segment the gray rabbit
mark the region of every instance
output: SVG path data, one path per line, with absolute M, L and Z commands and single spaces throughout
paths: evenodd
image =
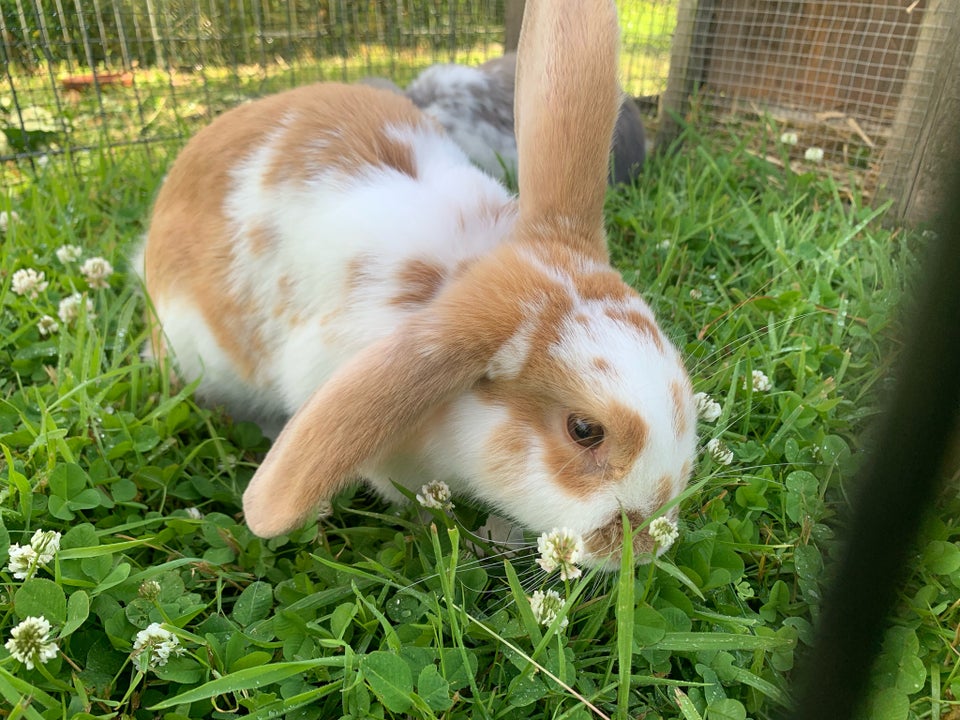
M 514 95 L 516 71 L 516 53 L 509 53 L 476 67 L 454 64 L 438 64 L 429 67 L 410 83 L 405 93 L 420 109 L 437 120 L 474 163 L 501 180 L 507 175 L 516 175 L 518 153 L 514 131 Z M 614 133 L 611 168 L 608 180 L 610 184 L 631 183 L 641 171 L 646 155 L 646 139 L 643 123 L 637 105 L 624 94 L 620 107 Z M 387 79 L 369 78 L 363 82 L 372 86 L 404 92 Z

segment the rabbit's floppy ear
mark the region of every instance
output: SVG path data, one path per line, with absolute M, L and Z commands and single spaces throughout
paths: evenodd
M 527 0 L 520 34 L 515 101 L 516 130 L 519 156 L 518 171 L 520 222 L 527 226 L 562 224 L 580 231 L 566 234 L 579 250 L 604 258 L 608 257 L 602 229 L 602 213 L 608 173 L 611 141 L 622 94 L 618 82 L 619 28 L 614 0 Z
M 475 384 L 487 372 L 492 357 L 522 322 L 522 309 L 513 302 L 497 300 L 508 296 L 503 275 L 493 271 L 476 271 L 476 264 L 466 276 L 459 278 L 429 306 L 385 338 L 367 347 L 335 372 L 288 421 L 252 479 L 243 496 L 244 517 L 251 530 L 260 537 L 273 537 L 300 526 L 323 500 L 328 500 L 358 477 L 358 470 L 368 460 L 374 460 L 416 430 L 429 411 Z

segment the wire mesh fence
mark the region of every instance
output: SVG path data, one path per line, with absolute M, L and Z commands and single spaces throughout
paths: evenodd
M 670 110 L 748 131 L 751 125 L 765 125 L 767 144 L 761 149 L 772 161 L 805 163 L 846 178 L 855 170 L 860 190 L 871 195 L 880 177 L 882 160 L 892 160 L 882 171 L 889 176 L 905 171 L 884 150 L 920 134 L 921 118 L 933 94 L 937 70 L 949 29 L 956 24 L 959 10 L 954 2 L 928 2 L 924 0 L 887 0 L 819 2 L 796 0 L 682 0 L 674 45 Z
M 366 75 L 384 75 L 403 82 L 423 67 L 438 60 L 474 62 L 502 52 L 503 0 L 464 0 L 348 2 L 344 0 L 91 0 L 1 0 L 0 29 L 4 88 L 0 89 L 0 160 L 30 161 L 60 153 L 179 141 L 223 110 L 253 96 L 317 80 L 351 80 Z
M 352 81 L 365 76 L 388 77 L 403 86 L 431 63 L 450 62 L 475 65 L 504 52 L 508 0 L 43 0 L 0 0 L 0 162 L 7 183 L 36 163 L 66 153 L 74 163 L 83 153 L 136 145 L 149 149 L 174 148 L 218 113 L 251 97 L 316 80 Z M 661 127 L 660 141 L 668 140 L 677 115 L 699 124 L 721 125 L 765 138 L 757 148 L 775 162 L 806 163 L 842 176 L 854 172 L 861 189 L 870 194 L 878 180 L 885 149 L 918 132 L 938 77 L 936 63 L 959 12 L 955 2 L 939 0 L 839 0 L 832 2 L 789 0 L 618 0 L 623 33 L 622 76 L 625 89 L 638 100 L 649 125 Z M 905 172 L 908 158 L 891 152 L 884 173 Z
M 26 167 L 36 159 L 67 152 L 181 141 L 218 113 L 246 99 L 280 89 L 319 80 L 351 81 L 367 76 L 388 77 L 403 86 L 430 63 L 451 62 L 473 65 L 504 53 L 504 0 L 295 0 L 43 0 L 0 0 L 0 63 L 3 75 L 0 87 L 0 160 Z M 670 42 L 676 16 L 675 1 L 621 2 L 625 29 L 624 80 L 631 93 L 655 98 L 666 85 Z
M 36 68 L 48 62 L 65 62 L 69 65 L 155 66 L 191 69 L 201 65 L 235 66 L 297 60 L 305 54 L 314 56 L 351 55 L 360 43 L 379 44 L 390 49 L 449 51 L 487 41 L 491 28 L 503 23 L 503 2 L 438 0 L 430 2 L 349 2 L 345 0 L 82 0 L 58 0 L 44 5 L 38 0 L 10 0 L 3 3 L 5 28 L 11 33 L 5 41 L 8 57 L 25 69 Z

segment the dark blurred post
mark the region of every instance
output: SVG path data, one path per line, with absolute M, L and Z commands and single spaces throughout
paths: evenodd
M 871 449 L 858 476 L 849 521 L 837 539 L 844 544 L 838 565 L 833 570 L 833 582 L 826 594 L 813 649 L 800 663 L 795 707 L 791 720 L 847 720 L 862 704 L 868 681 L 896 596 L 916 551 L 917 534 L 925 513 L 931 508 L 946 468 L 951 442 L 960 427 L 960 196 L 957 137 L 943 162 L 952 169 L 942 181 L 942 218 L 926 252 L 922 278 L 916 284 L 916 295 L 903 307 L 905 335 L 896 370 L 894 390 L 870 439 Z

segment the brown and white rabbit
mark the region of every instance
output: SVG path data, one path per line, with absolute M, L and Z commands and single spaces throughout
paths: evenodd
M 418 107 L 438 121 L 475 164 L 498 178 L 517 171 L 518 157 L 514 126 L 514 100 L 517 58 L 515 53 L 509 53 L 476 67 L 453 64 L 438 64 L 426 68 L 407 87 L 405 93 Z M 609 184 L 631 183 L 642 169 L 646 155 L 646 136 L 640 112 L 633 100 L 623 94 L 614 130 Z M 371 78 L 364 81 L 382 86 L 385 81 Z
M 543 532 L 562 525 L 583 535 L 588 563 L 614 562 L 622 542 L 621 509 L 636 527 L 685 488 L 694 461 L 696 416 L 691 387 L 679 354 L 657 325 L 650 309 L 609 264 L 602 218 L 610 140 L 619 105 L 617 15 L 612 0 L 530 0 L 527 5 L 517 82 L 520 201 L 476 167 L 435 123 L 401 95 L 362 86 L 317 83 L 229 110 L 196 136 L 179 156 L 159 193 L 143 255 L 143 277 L 161 330 L 154 331 L 153 354 L 172 355 L 183 379 L 200 379 L 197 395 L 205 403 L 222 405 L 238 417 L 287 422 L 243 495 L 244 517 L 255 534 L 271 538 L 308 521 L 317 505 L 361 478 L 386 498 L 400 499 L 393 483 L 415 490 L 434 478 L 446 481 L 455 493 L 480 499 L 528 530 Z M 636 534 L 638 552 L 652 548 L 648 534 Z

